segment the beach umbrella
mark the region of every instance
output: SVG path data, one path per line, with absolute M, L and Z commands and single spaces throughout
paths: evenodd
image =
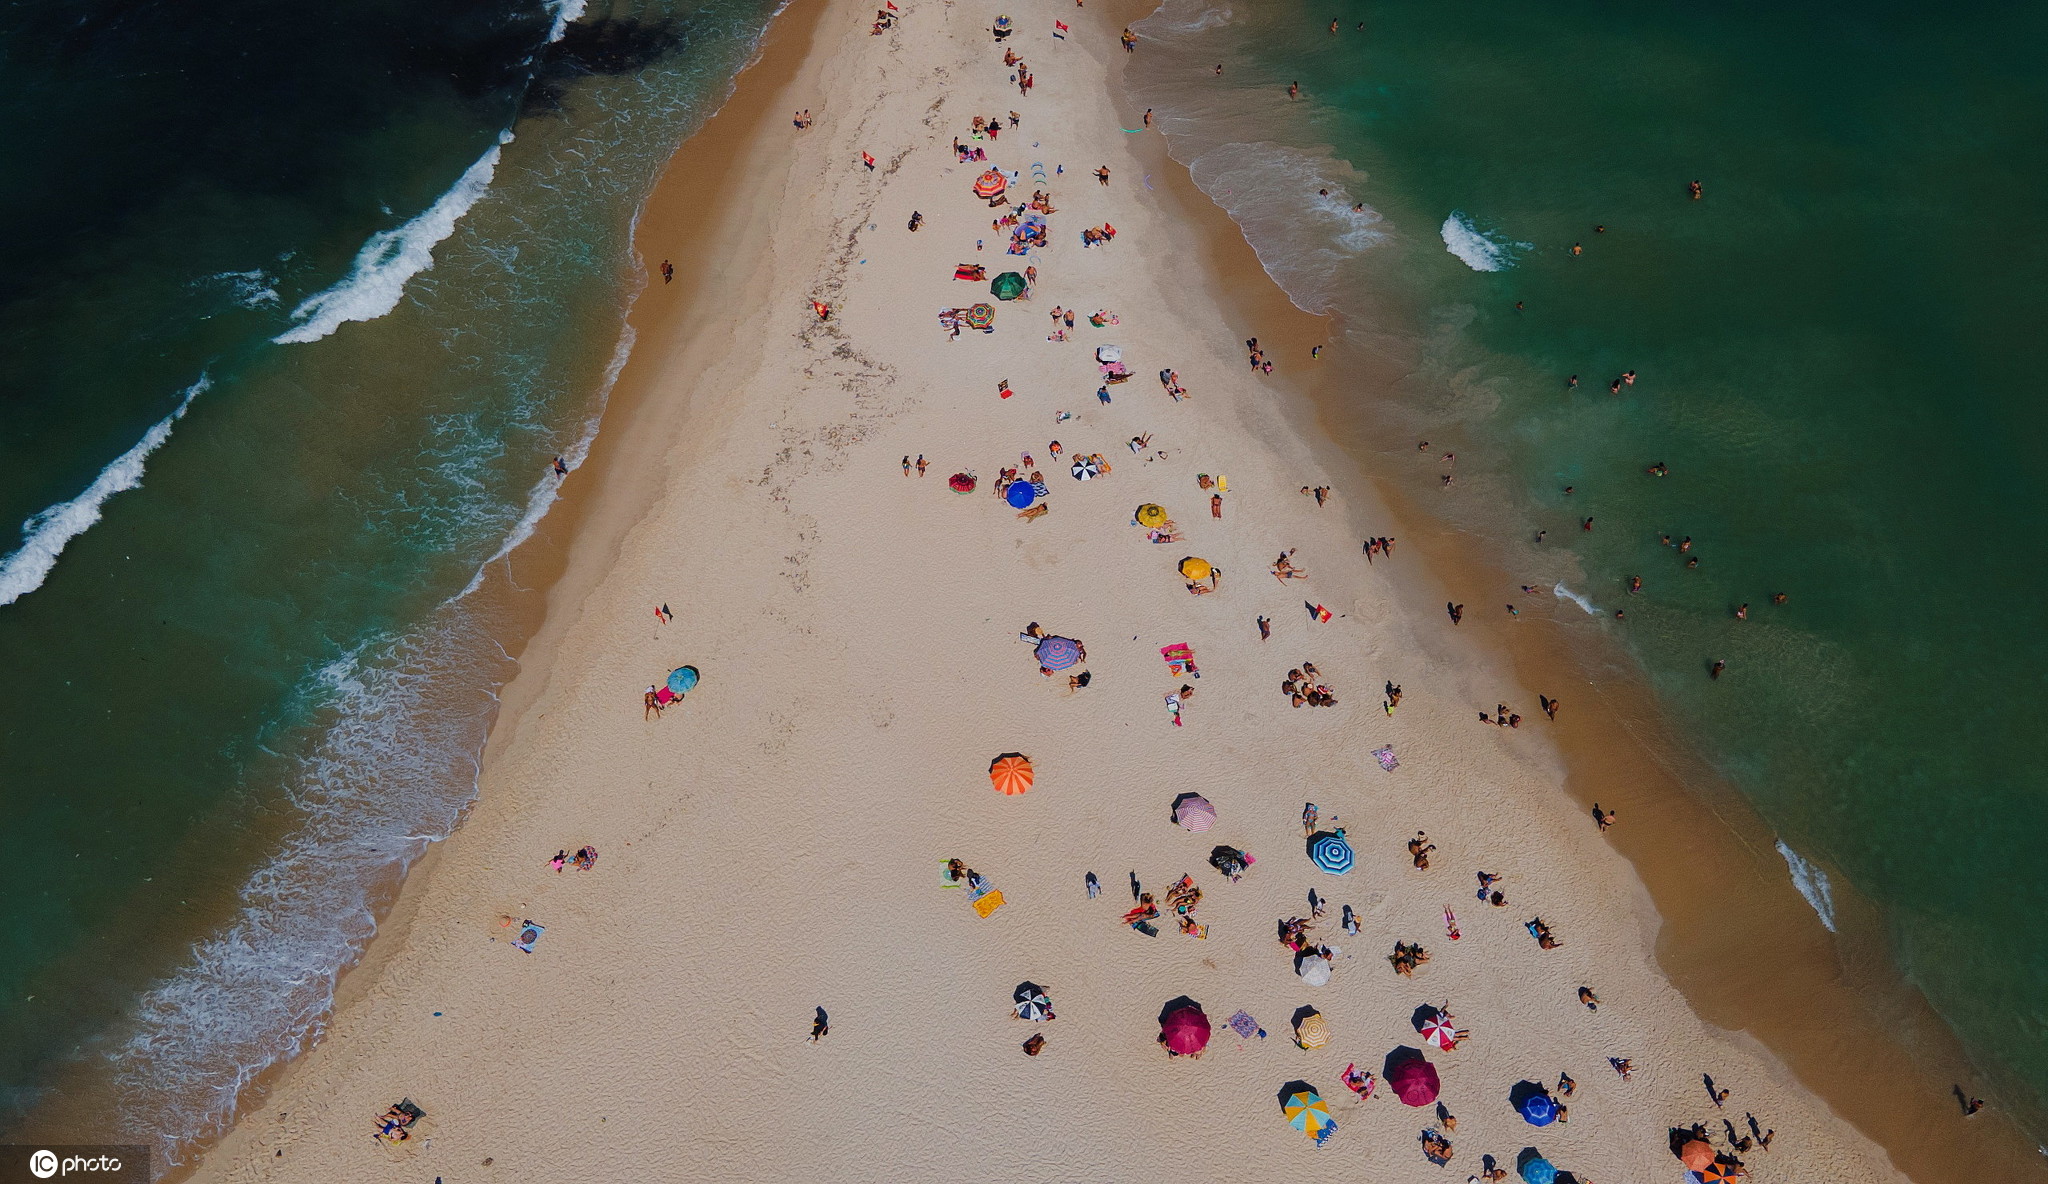
M 1677 1153 L 1686 1168 L 1694 1172 L 1703 1172 L 1716 1161 L 1717 1154 L 1711 1144 L 1702 1139 L 1690 1139 L 1679 1148 Z
M 1168 515 L 1164 508 L 1156 504 L 1147 503 L 1139 506 L 1135 513 L 1135 518 L 1138 524 L 1149 529 L 1159 527 L 1168 520 Z
M 685 694 L 696 687 L 699 681 L 699 672 L 695 667 L 686 665 L 673 670 L 668 676 L 666 682 L 667 689 L 679 695 Z
M 1026 292 L 1027 284 L 1023 276 L 1016 272 L 1004 272 L 995 277 L 991 285 L 991 292 L 998 300 L 1007 301 L 1016 300 Z
M 1012 483 L 1006 490 L 1005 499 L 1010 506 L 1020 510 L 1029 507 L 1037 498 L 1031 482 L 1019 480 Z
M 1211 1035 L 1211 1024 L 1204 1012 L 1197 1006 L 1183 1006 L 1165 1017 L 1161 1025 L 1166 1047 L 1172 1052 L 1182 1055 L 1190 1055 L 1200 1052 L 1206 1047 Z
M 988 200 L 992 200 L 1002 195 L 1007 189 L 1008 179 L 999 169 L 991 168 L 979 176 L 973 184 L 973 191 L 976 196 Z
M 1316 1091 L 1304 1082 L 1294 1082 L 1289 1085 L 1301 1087 L 1286 1092 L 1282 1105 L 1283 1113 L 1291 1125 L 1321 1145 L 1335 1129 L 1335 1124 L 1329 1113 L 1327 1105 Z
M 1035 648 L 1035 656 L 1043 668 L 1055 671 L 1064 670 L 1078 663 L 1082 657 L 1080 644 L 1072 639 L 1059 636 L 1049 636 L 1042 639 Z
M 1049 999 L 1043 988 L 1034 983 L 1027 981 L 1019 984 L 1013 993 L 1014 1003 L 1013 1009 L 1020 1018 L 1036 1022 L 1042 1022 L 1054 1017 Z
M 1451 1017 L 1439 1013 L 1418 1029 L 1426 1042 L 1431 1043 L 1444 1050 L 1454 1049 L 1457 1038 Z
M 1555 1184 L 1559 1173 L 1554 1165 L 1539 1155 L 1525 1152 L 1518 1165 L 1519 1172 L 1526 1184 Z
M 1034 770 L 1029 758 L 1017 753 L 1004 753 L 992 760 L 989 771 L 990 778 L 995 789 L 1007 796 L 1021 795 L 1029 790 L 1034 782 Z
M 1744 1173 L 1740 1165 L 1717 1159 L 1696 1173 L 1703 1184 L 1730 1184 L 1740 1178 Z
M 1101 466 L 1092 456 L 1085 456 L 1076 459 L 1071 465 L 1071 473 L 1076 480 L 1088 480 L 1100 475 Z
M 959 494 L 967 494 L 973 492 L 977 485 L 976 478 L 971 474 L 962 472 L 952 475 L 948 480 L 948 485 L 951 490 Z
M 1201 580 L 1209 578 L 1213 572 L 1213 568 L 1205 559 L 1190 556 L 1183 558 L 1179 565 L 1179 571 L 1185 577 L 1191 580 Z
M 1312 1009 L 1304 1009 L 1307 1013 L 1296 1020 L 1296 1041 L 1303 1049 L 1314 1049 L 1326 1046 L 1330 1039 L 1327 1022 L 1321 1013 Z
M 1209 831 L 1217 819 L 1216 810 L 1207 799 L 1198 795 L 1187 795 L 1177 805 L 1175 811 L 1176 822 L 1188 831 L 1197 833 Z
M 1353 851 L 1341 833 L 1323 832 L 1312 838 L 1309 849 L 1309 857 L 1318 868 L 1330 874 L 1339 875 L 1348 873 L 1352 868 L 1354 861 Z
M 1534 1092 L 1523 1098 L 1517 1108 L 1524 1119 L 1529 1125 L 1541 1127 L 1555 1123 L 1557 1116 L 1557 1107 L 1555 1101 L 1546 1093 Z
M 1329 984 L 1332 974 L 1331 964 L 1328 959 L 1316 955 L 1301 959 L 1296 971 L 1306 985 L 1318 987 Z
M 1425 1106 L 1437 1100 L 1441 1087 L 1439 1076 L 1434 1066 L 1430 1064 L 1417 1051 L 1407 1050 L 1412 1054 L 1396 1061 L 1386 1067 L 1384 1078 L 1389 1087 L 1402 1102 L 1413 1107 Z
M 994 306 L 987 303 L 977 303 L 969 308 L 964 315 L 964 321 L 967 326 L 979 330 L 992 326 L 996 313 Z

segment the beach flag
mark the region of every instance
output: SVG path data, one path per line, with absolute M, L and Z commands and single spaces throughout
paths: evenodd
M 1304 605 L 1313 620 L 1320 623 L 1328 623 L 1332 618 L 1333 614 L 1325 607 L 1319 604 L 1314 604 L 1304 601 Z
M 1055 28 L 1054 37 L 1058 39 L 1065 39 L 1064 34 L 1069 31 L 1069 27 L 1062 22 L 1055 20 Z
M 864 151 L 861 154 L 864 165 L 870 170 L 874 169 L 876 162 L 874 157 Z
M 891 0 L 885 0 L 887 10 L 892 11 L 900 11 L 895 3 Z

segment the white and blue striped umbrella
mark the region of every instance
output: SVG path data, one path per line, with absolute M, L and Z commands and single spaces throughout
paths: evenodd
M 1327 873 L 1338 875 L 1346 874 L 1353 868 L 1354 856 L 1352 849 L 1344 837 L 1336 833 L 1324 833 L 1316 837 L 1310 845 L 1309 856 L 1316 866 Z

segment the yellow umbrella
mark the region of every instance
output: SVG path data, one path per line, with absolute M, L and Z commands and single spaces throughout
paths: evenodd
M 1325 1019 L 1320 1012 L 1311 1012 L 1296 1024 L 1297 1043 L 1304 1049 L 1315 1049 L 1323 1047 L 1329 1042 L 1330 1036 Z
M 1209 578 L 1212 574 L 1213 570 L 1209 562 L 1198 557 L 1190 557 L 1183 558 L 1179 566 L 1179 570 L 1186 578 L 1197 581 Z
M 1323 1099 L 1303 1082 L 1290 1083 L 1305 1087 L 1288 1095 L 1283 1105 L 1283 1113 L 1292 1126 L 1320 1144 L 1334 1131 L 1335 1124 Z
M 1148 528 L 1155 528 L 1160 526 L 1168 520 L 1168 515 L 1164 508 L 1156 504 L 1147 503 L 1138 507 L 1135 516 L 1139 525 Z

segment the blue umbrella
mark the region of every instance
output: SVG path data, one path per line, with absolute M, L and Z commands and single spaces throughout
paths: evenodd
M 1559 1173 L 1554 1165 L 1531 1149 L 1524 1150 L 1518 1165 L 1520 1175 L 1527 1184 L 1555 1184 Z
M 666 681 L 668 689 L 680 696 L 695 688 L 699 682 L 699 672 L 695 667 L 686 665 L 672 671 Z
M 1065 670 L 1081 660 L 1080 644 L 1072 639 L 1058 636 L 1050 636 L 1040 641 L 1035 651 L 1037 659 L 1044 668 L 1055 671 Z
M 1020 510 L 1029 507 L 1035 500 L 1036 495 L 1032 484 L 1021 480 L 1012 483 L 1008 488 L 1005 496 L 1009 505 Z
M 1539 1127 L 1549 1125 L 1556 1121 L 1557 1113 L 1556 1103 L 1548 1094 L 1534 1093 L 1523 1099 L 1518 1109 L 1528 1124 Z
M 1353 851 L 1343 836 L 1338 833 L 1323 833 L 1314 838 L 1310 845 L 1309 856 L 1316 866 L 1328 873 L 1338 875 L 1348 873 L 1352 868 L 1354 861 Z

